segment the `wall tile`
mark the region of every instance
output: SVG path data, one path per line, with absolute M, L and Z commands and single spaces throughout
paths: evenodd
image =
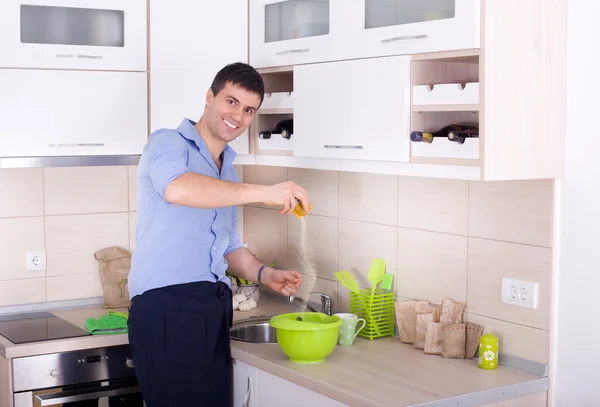
M 398 228 L 398 269 L 396 283 L 396 291 L 399 296 L 414 299 L 426 300 L 439 305 L 444 298 L 451 298 L 457 301 L 466 301 L 467 295 L 466 279 L 467 267 L 467 237 L 410 229 Z
M 277 267 L 283 268 L 287 268 L 287 221 L 286 217 L 273 210 L 247 207 L 244 210 L 244 218 L 245 242 L 250 250 L 263 262 L 269 263 L 277 259 Z
M 0 169 L 0 218 L 35 216 L 42 216 L 44 212 L 43 177 L 43 168 L 32 168 L 30 169 Z
M 129 211 L 137 211 L 138 187 L 138 180 L 137 176 L 138 166 L 128 166 L 128 190 L 129 198 L 128 196 L 129 205 Z
M 74 214 L 112 212 L 126 212 L 128 208 L 128 171 L 126 166 L 109 166 L 107 167 L 86 167 L 44 168 L 45 208 L 46 215 Z
M 98 271 L 98 263 L 93 254 L 103 248 L 114 246 L 129 248 L 129 231 L 128 212 L 123 213 L 80 215 L 58 216 L 46 217 L 47 276 L 94 273 Z
M 316 269 L 317 276 L 331 280 L 335 280 L 334 274 L 337 270 L 338 232 L 338 220 L 335 218 L 324 217 L 312 215 L 305 216 L 307 241 L 310 248 L 310 252 L 313 263 Z M 299 258 L 301 241 L 301 222 L 296 216 L 288 216 L 288 268 L 305 273 L 309 271 L 303 269 Z
M 288 181 L 287 168 L 283 167 L 259 166 L 250 166 L 244 166 L 244 183 L 264 185 L 272 185 Z M 246 205 L 252 207 L 267 208 L 273 210 L 278 210 L 282 207 L 276 206 L 268 206 L 261 203 L 254 203 L 252 204 Z
M 44 217 L 30 217 L 26 218 L 0 219 L 0 280 L 18 279 L 37 278 L 45 276 L 45 271 L 28 271 L 26 261 L 27 251 L 41 251 L 45 250 L 44 234 Z
M 47 278 L 47 295 L 48 301 L 60 301 L 87 298 L 103 297 L 103 292 L 99 273 L 97 273 L 71 275 L 65 276 L 51 276 Z
M 487 327 L 495 335 L 499 337 L 499 354 L 505 354 L 542 363 L 548 363 L 549 359 L 549 332 L 545 330 L 541 330 L 478 315 L 467 313 L 466 320 Z
M 398 181 L 398 225 L 402 227 L 462 235 L 466 235 L 467 231 L 468 207 L 468 182 L 463 180 L 439 179 L 434 178 L 399 176 Z
M 533 181 L 486 182 L 469 182 L 469 236 L 519 243 L 550 247 L 552 243 L 553 182 L 549 180 L 535 180 Z
M 312 208 L 311 214 L 333 217 L 338 217 L 338 172 L 334 171 L 303 169 L 290 168 L 288 172 L 289 180 L 294 182 L 306 190 L 309 196 Z
M 31 278 L 33 279 L 14 280 L 0 281 L 0 306 L 4 306 L 26 304 L 45 302 L 46 300 L 46 278 Z
M 320 300 L 318 295 L 309 295 L 310 292 L 320 292 L 328 295 L 332 297 L 333 305 L 333 310 L 335 313 L 335 305 L 337 298 L 337 283 L 333 281 L 317 277 L 304 275 L 302 286 L 295 296 L 306 300 L 320 307 Z
M 467 308 L 468 312 L 543 329 L 549 329 L 550 321 L 550 290 L 552 270 L 552 249 L 546 248 L 479 239 L 469 237 L 468 290 L 468 297 Z M 503 277 L 514 278 L 527 281 L 538 282 L 538 309 L 529 309 L 501 303 L 501 285 Z
M 397 229 L 396 227 L 339 219 L 339 243 L 338 250 L 339 262 L 338 266 L 339 270 L 346 270 L 353 274 L 360 286 L 371 287 L 371 284 L 368 279 L 368 272 L 373 259 L 378 258 L 382 258 L 386 263 L 386 271 L 395 275 L 397 268 Z
M 397 176 L 391 175 L 339 172 L 339 217 L 345 219 L 388 225 L 396 226 L 398 218 L 398 195 L 397 191 L 398 185 Z
M 242 165 L 234 165 L 234 169 L 236 170 L 237 175 L 240 182 L 244 182 L 244 166 Z
M 138 216 L 137 212 L 129 212 L 129 250 L 133 252 L 135 250 L 136 246 L 136 232 Z

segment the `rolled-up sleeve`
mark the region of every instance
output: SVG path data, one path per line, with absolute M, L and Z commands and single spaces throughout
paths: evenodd
M 165 190 L 168 184 L 181 175 L 187 172 L 187 156 L 188 152 L 186 143 L 177 132 L 169 131 L 165 131 L 154 135 L 150 141 L 144 154 L 148 165 L 148 172 L 155 190 L 164 201 L 165 197 Z

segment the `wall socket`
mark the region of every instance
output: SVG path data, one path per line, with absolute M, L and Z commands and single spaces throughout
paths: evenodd
M 537 309 L 538 283 L 506 278 L 502 278 L 502 302 L 508 304 L 514 305 L 527 308 Z
M 46 269 L 46 251 L 28 251 L 27 254 L 27 271 L 38 271 Z

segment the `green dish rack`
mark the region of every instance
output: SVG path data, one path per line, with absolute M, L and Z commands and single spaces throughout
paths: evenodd
M 358 336 L 372 340 L 376 338 L 383 337 L 394 336 L 395 308 L 395 296 L 393 291 L 376 289 L 372 298 L 371 295 L 371 289 L 362 289 L 358 295 L 351 291 L 350 294 L 350 312 L 357 315 L 360 318 L 364 318 L 366 323 L 364 328 L 359 332 Z

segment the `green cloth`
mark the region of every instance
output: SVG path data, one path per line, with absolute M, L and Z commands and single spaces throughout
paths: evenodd
M 109 310 L 107 315 L 103 315 L 97 318 L 90 318 L 85 321 L 85 325 L 89 333 L 93 335 L 110 334 L 121 334 L 128 333 L 127 323 L 128 317 L 128 312 L 116 312 Z

